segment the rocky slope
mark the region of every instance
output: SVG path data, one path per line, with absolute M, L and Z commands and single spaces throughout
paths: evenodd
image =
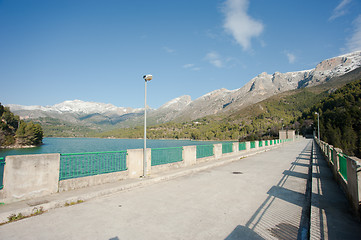
M 320 62 L 314 69 L 295 72 L 281 73 L 277 72 L 273 74 L 262 73 L 254 78 L 241 88 L 234 90 L 220 89 L 207 94 L 195 100 L 186 106 L 183 110 L 178 113 L 178 116 L 189 116 L 190 119 L 196 119 L 207 115 L 216 114 L 237 109 L 238 110 L 242 108 L 258 102 L 280 93 L 291 90 L 318 85 L 326 82 L 335 77 L 341 76 L 345 74 L 361 67 L 361 51 L 360 51 L 340 56 Z
M 281 73 L 277 72 L 272 74 L 262 73 L 251 80 L 241 88 L 233 90 L 219 89 L 206 94 L 192 101 L 190 96 L 182 96 L 174 99 L 166 103 L 158 109 L 149 111 L 149 118 L 151 123 L 161 123 L 176 120 L 180 121 L 191 120 L 214 114 L 221 114 L 241 109 L 252 104 L 259 102 L 272 96 L 290 90 L 319 85 L 328 81 L 333 78 L 341 76 L 361 67 L 361 51 L 357 51 L 352 53 L 325 60 L 319 63 L 314 69 L 295 72 Z M 101 124 L 110 124 L 123 123 L 122 126 L 133 125 L 141 122 L 143 110 L 120 107 L 109 104 L 89 102 L 85 102 L 78 100 L 73 100 L 47 107 L 37 106 L 30 106 L 8 105 L 14 113 L 24 118 L 50 117 L 72 122 L 83 122 Z

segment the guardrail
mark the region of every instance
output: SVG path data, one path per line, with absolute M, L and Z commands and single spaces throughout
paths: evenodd
M 360 219 L 361 213 L 361 207 L 359 197 L 361 197 L 361 188 L 358 186 L 361 186 L 361 160 L 355 157 L 350 157 L 343 153 L 341 149 L 336 148 L 326 142 L 320 141 L 316 138 L 316 142 L 321 150 L 325 159 L 332 170 L 334 176 L 336 180 L 344 191 L 353 209 L 354 214 Z
M 233 142 L 225 142 L 227 143 L 222 143 L 222 154 L 231 153 L 233 152 Z
M 177 162 L 179 162 L 183 160 L 182 155 L 183 147 L 173 147 L 171 148 L 152 148 L 151 151 L 151 166 L 154 166 L 166 164 Z
M 0 158 L 0 189 L 3 189 L 4 185 L 3 184 L 4 168 L 5 164 L 5 158 L 1 157 Z
M 243 151 L 246 150 L 246 142 L 240 142 L 239 145 L 239 151 Z
M 211 145 L 197 145 L 196 148 L 196 159 L 200 159 L 201 158 L 214 156 L 214 146 L 213 144 Z
M 76 178 L 95 175 L 114 172 L 123 171 L 127 170 L 126 159 L 127 151 L 111 151 L 107 152 L 100 152 L 80 153 L 60 154 L 60 167 L 59 180 L 62 180 Z
M 121 180 L 131 178 L 138 178 L 145 175 L 154 174 L 163 171 L 168 171 L 171 169 L 190 166 L 207 161 L 212 161 L 220 159 L 224 156 L 231 156 L 236 157 L 241 152 L 254 151 L 267 148 L 263 141 L 254 141 L 250 142 L 232 142 L 203 145 L 166 148 L 160 148 L 148 149 L 148 155 L 146 173 L 144 173 L 143 162 L 143 149 L 130 149 L 123 151 L 80 153 L 20 155 L 0 157 L 0 201 L 5 202 L 19 201 L 54 193 L 64 191 L 92 186 Z M 16 197 L 21 193 L 21 198 Z M 5 167 L 5 161 L 9 163 Z M 285 141 L 279 141 L 280 144 Z
M 348 156 L 342 153 L 338 153 L 339 165 L 339 171 L 341 175 L 347 183 L 347 158 Z

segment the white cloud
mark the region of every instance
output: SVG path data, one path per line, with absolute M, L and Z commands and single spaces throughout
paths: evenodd
M 361 15 L 359 15 L 353 22 L 353 23 L 355 27 L 353 34 L 350 39 L 347 40 L 346 44 L 349 51 L 356 51 L 361 50 Z
M 347 5 L 352 1 L 350 0 L 342 0 L 339 4 L 333 11 L 333 13 L 329 19 L 329 21 L 331 21 L 346 14 L 347 12 L 347 8 L 346 10 Z
M 184 67 L 182 68 L 187 68 L 185 69 L 190 68 L 191 68 L 195 65 L 193 64 L 186 64 L 182 66 Z
M 220 56 L 219 55 L 219 54 L 213 51 L 214 52 L 209 52 L 205 57 L 206 60 L 210 62 L 210 63 L 216 67 L 220 68 L 223 67 L 223 63 Z
M 193 71 L 199 71 L 200 69 L 200 68 L 195 66 L 195 64 L 187 64 L 183 65 L 183 68 L 192 70 Z
M 163 47 L 164 50 L 168 53 L 174 53 L 175 51 L 175 50 L 168 47 Z
M 248 50 L 251 45 L 251 39 L 258 36 L 262 33 L 264 28 L 263 24 L 259 21 L 255 20 L 250 16 L 247 13 L 249 2 L 249 0 L 226 0 L 225 6 L 223 10 L 225 15 L 225 20 L 223 26 L 227 32 L 233 36 L 239 45 L 240 44 L 244 50 Z
M 287 52 L 285 52 L 286 55 L 290 64 L 293 64 L 295 62 L 296 58 L 296 57 L 293 53 Z

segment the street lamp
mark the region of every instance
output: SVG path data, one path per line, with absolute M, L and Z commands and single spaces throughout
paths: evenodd
M 320 142 L 320 134 L 319 121 L 319 113 L 317 112 L 314 113 L 318 116 L 318 139 Z
M 151 80 L 152 80 L 152 75 L 148 74 L 149 75 L 144 75 L 143 78 L 145 81 L 145 96 L 144 113 L 144 145 L 143 162 L 143 177 L 146 177 L 147 167 L 147 157 L 146 140 L 146 115 L 147 101 L 146 103 L 147 97 L 147 82 Z

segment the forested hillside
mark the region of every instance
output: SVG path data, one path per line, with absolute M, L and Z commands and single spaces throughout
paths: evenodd
M 304 122 L 303 120 L 295 121 L 295 119 L 299 118 L 304 110 L 328 94 L 327 92 L 320 93 L 306 89 L 302 89 L 275 96 L 261 102 L 238 111 L 226 116 L 215 115 L 201 118 L 191 122 L 172 122 L 148 127 L 147 132 L 147 137 L 156 139 L 161 138 L 189 139 L 200 140 L 243 140 L 268 139 L 278 137 L 278 132 L 282 127 L 287 128 L 298 129 Z M 143 126 L 131 128 L 123 128 L 95 135 L 101 137 L 132 138 L 143 138 Z
M 0 147 L 5 147 L 10 146 L 17 147 L 34 145 L 38 145 L 42 144 L 43 134 L 43 130 L 39 124 L 35 124 L 31 122 L 26 123 L 26 122 L 20 120 L 19 116 L 14 115 L 8 108 L 0 104 Z
M 335 78 L 324 84 L 314 87 L 301 89 L 290 91 L 274 96 L 263 101 L 227 115 L 214 115 L 205 117 L 189 122 L 169 122 L 164 124 L 149 126 L 147 129 L 147 137 L 155 139 L 160 138 L 206 140 L 248 140 L 278 138 L 279 129 L 295 129 L 297 133 L 305 134 L 312 134 L 314 129 L 315 116 L 306 113 L 316 112 L 314 105 L 320 103 L 338 89 L 343 87 L 346 83 L 351 81 L 360 76 L 360 70 L 341 77 Z M 122 128 L 93 135 L 100 137 L 131 138 L 143 138 L 143 126 L 129 128 Z M 351 131 L 347 129 L 346 133 Z M 335 130 L 327 130 L 331 132 Z
M 320 139 L 339 148 L 340 148 L 347 154 L 351 156 L 355 155 L 361 158 L 361 82 L 361 78 L 360 80 L 350 83 L 334 92 L 317 104 L 316 104 L 308 110 L 303 113 L 302 119 L 314 119 L 316 128 L 317 122 L 315 112 L 320 114 Z

